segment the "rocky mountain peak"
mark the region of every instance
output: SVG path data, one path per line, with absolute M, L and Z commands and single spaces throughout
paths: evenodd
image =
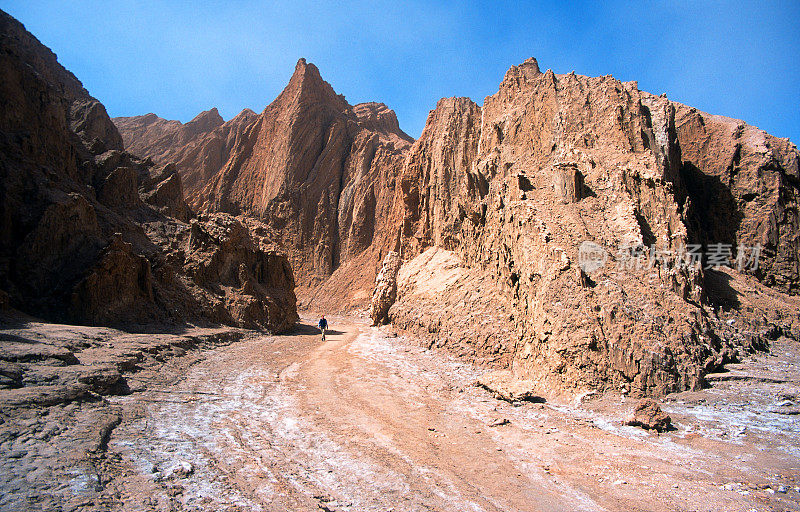
M 529 57 L 531 58 L 526 59 L 523 63 L 518 66 L 521 68 L 530 71 L 536 74 L 541 73 L 538 63 L 537 59 L 533 57 Z
M 0 11 L 0 43 L 8 54 L 21 61 L 43 79 L 47 83 L 71 100 L 90 97 L 80 81 L 69 71 L 58 64 L 56 54 L 46 47 L 34 36 L 27 31 L 23 24 L 5 12 Z
M 219 113 L 216 107 L 209 110 L 201 112 L 185 125 L 186 129 L 187 129 L 194 133 L 201 133 L 210 131 L 220 125 L 224 124 L 224 120 Z
M 149 114 L 142 115 L 140 119 L 142 124 L 149 125 L 161 119 L 160 117 L 153 113 L 147 113 Z
M 231 121 L 248 117 L 256 116 L 258 114 L 252 110 L 248 108 L 245 108 L 231 120 Z
M 503 82 L 505 84 L 509 82 L 518 84 L 535 78 L 542 74 L 539 67 L 538 62 L 535 58 L 531 57 L 519 65 L 511 67 L 506 73 Z
M 307 103 L 330 103 L 335 105 L 337 109 L 343 109 L 347 106 L 344 96 L 337 94 L 329 83 L 322 78 L 318 68 L 312 63 L 308 63 L 305 58 L 300 58 L 297 63 L 293 74 L 284 90 L 273 103 L 284 104 L 285 100 Z

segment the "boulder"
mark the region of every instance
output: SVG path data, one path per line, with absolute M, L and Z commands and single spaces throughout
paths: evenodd
M 638 426 L 648 430 L 654 430 L 661 432 L 671 429 L 671 420 L 670 416 L 663 412 L 655 401 L 649 398 L 644 398 L 638 403 L 632 414 L 632 416 L 625 421 L 625 425 Z

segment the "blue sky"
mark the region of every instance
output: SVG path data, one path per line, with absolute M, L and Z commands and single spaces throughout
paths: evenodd
M 417 138 L 435 101 L 444 96 L 469 96 L 479 103 L 495 92 L 507 68 L 535 56 L 542 69 L 591 75 L 611 74 L 622 80 L 638 80 L 641 89 L 715 113 L 738 118 L 800 144 L 800 1 L 715 2 L 711 1 L 617 2 L 403 2 L 378 0 L 347 3 L 296 0 L 291 2 L 219 1 L 168 1 L 0 0 L 0 7 L 24 23 L 28 29 L 57 54 L 61 63 L 79 77 L 90 92 L 103 102 L 112 116 L 152 113 L 186 122 L 200 111 L 216 106 L 227 120 L 246 107 L 260 112 L 285 86 L 299 57 L 306 57 L 348 102 L 380 101 L 397 111 L 402 128 Z

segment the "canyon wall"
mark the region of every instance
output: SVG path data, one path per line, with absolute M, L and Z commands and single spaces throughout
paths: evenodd
M 798 152 L 794 145 L 741 122 L 709 115 L 640 90 L 635 82 L 541 71 L 534 58 L 508 70 L 497 91 L 480 105 L 467 98 L 444 98 L 432 109 L 420 139 L 414 142 L 400 130 L 394 113 L 381 103 L 350 105 L 321 78 L 318 69 L 301 58 L 285 90 L 258 116 L 246 111 L 225 124 L 213 110 L 202 114 L 204 131 L 151 115 L 115 120 L 127 145 L 164 166 L 170 158 L 191 188 L 191 203 L 198 211 L 234 214 L 288 256 L 297 274 L 298 292 L 308 308 L 343 311 L 367 306 L 376 277 L 375 316 L 423 338 L 432 347 L 444 347 L 481 364 L 509 368 L 549 393 L 620 390 L 642 396 L 702 387 L 704 375 L 781 335 L 800 336 L 792 294 L 798 294 Z M 384 257 L 394 251 L 404 263 L 398 270 L 393 255 L 379 274 Z
M 199 211 L 220 212 L 247 216 L 258 221 L 260 228 L 274 240 L 275 247 L 290 258 L 300 289 L 307 301 L 318 307 L 343 307 L 363 304 L 368 300 L 383 248 L 393 236 L 388 217 L 395 179 L 412 139 L 400 130 L 395 114 L 382 103 L 367 103 L 351 106 L 322 79 L 317 68 L 301 58 L 285 90 L 259 115 L 246 110 L 225 124 L 216 119 L 199 132 L 190 127 L 198 118 L 185 125 L 160 119 L 152 115 L 115 119 L 130 149 L 162 163 L 174 160 L 188 188 L 191 205 Z M 335 287 L 327 278 L 340 269 L 336 293 L 319 293 L 319 286 Z M 205 112 L 197 118 L 213 115 Z
M 181 179 L 173 164 L 157 166 L 123 151 L 123 140 L 101 103 L 89 95 L 78 80 L 58 63 L 55 55 L 10 16 L 0 10 L 0 97 L 4 103 L 0 113 L 0 288 L 6 306 L 50 320 L 106 325 L 130 325 L 197 322 L 221 323 L 273 330 L 288 330 L 297 318 L 293 277 L 287 260 L 253 241 L 245 226 L 235 219 L 195 218 L 183 199 Z M 192 234 L 211 233 L 202 239 Z
M 720 286 L 727 286 L 707 259 L 695 263 L 687 252 L 696 244 L 707 256 L 714 243 L 728 243 L 734 257 L 739 244 L 744 252 L 761 243 L 760 267 L 740 269 L 783 291 L 796 293 L 797 245 L 797 150 L 792 144 L 737 122 L 707 116 L 638 90 L 636 83 L 624 83 L 612 78 L 542 73 L 534 59 L 509 69 L 497 93 L 486 98 L 482 107 L 465 98 L 444 98 L 430 115 L 423 134 L 410 151 L 395 198 L 396 217 L 402 218 L 402 250 L 405 258 L 425 259 L 428 247 L 441 247 L 458 256 L 464 266 L 493 277 L 493 288 L 481 282 L 478 297 L 492 296 L 499 309 L 507 301 L 505 313 L 486 326 L 463 310 L 448 320 L 430 309 L 417 290 L 405 295 L 401 268 L 397 303 L 388 314 L 395 324 L 414 327 L 421 336 L 462 342 L 481 333 L 471 344 L 475 359 L 502 360 L 503 354 L 516 374 L 535 381 L 542 390 L 623 390 L 638 394 L 658 395 L 702 386 L 702 375 L 734 359 L 771 331 L 799 334 L 792 300 L 781 306 L 785 314 L 768 322 L 758 307 L 740 319 L 736 330 L 725 327 L 715 308 Z M 436 292 L 437 301 L 450 303 L 454 313 L 463 302 L 464 290 L 456 286 Z M 582 265 L 580 250 L 587 243 L 603 266 Z M 733 179 L 718 188 L 719 176 L 733 160 Z M 514 330 L 503 345 L 491 341 L 497 331 Z M 711 118 L 697 135 L 700 116 Z M 724 264 L 735 268 L 736 259 L 725 258 Z M 741 134 L 724 131 L 733 123 Z M 475 298 L 476 311 L 485 311 Z M 429 274 L 438 272 L 427 263 Z

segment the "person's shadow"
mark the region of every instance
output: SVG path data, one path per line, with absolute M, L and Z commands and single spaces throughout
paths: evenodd
M 287 332 L 286 334 L 291 336 L 294 335 L 301 335 L 305 336 L 310 335 L 321 335 L 320 329 L 314 324 L 310 324 L 298 322 L 291 331 Z M 326 331 L 326 336 L 333 335 L 340 335 L 344 333 L 343 331 L 339 331 L 329 328 Z

